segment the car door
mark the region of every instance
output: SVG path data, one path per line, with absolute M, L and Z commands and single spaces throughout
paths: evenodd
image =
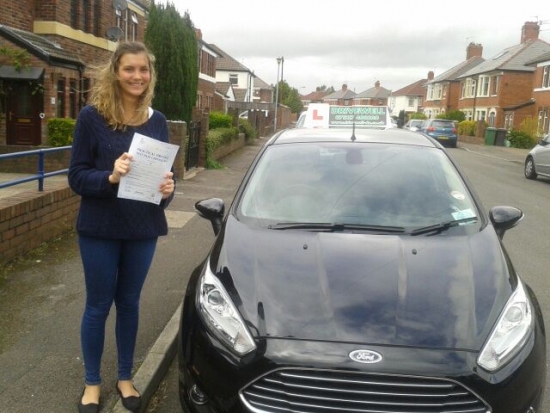
M 538 173 L 546 175 L 550 175 L 550 133 L 541 141 L 542 146 L 539 152 L 535 158 L 535 169 Z

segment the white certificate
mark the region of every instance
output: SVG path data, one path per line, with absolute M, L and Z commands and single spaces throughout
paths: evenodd
M 120 180 L 118 192 L 118 197 L 128 199 L 160 204 L 162 198 L 162 194 L 159 190 L 159 186 L 165 178 L 165 174 L 171 170 L 179 146 L 163 142 L 135 132 L 128 153 L 133 156 L 130 171 L 124 176 Z

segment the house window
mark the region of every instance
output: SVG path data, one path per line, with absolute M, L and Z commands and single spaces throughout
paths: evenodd
M 414 97 L 409 97 L 408 100 L 408 107 L 414 107 L 415 103 L 415 101 Z
M 82 25 L 81 27 L 82 31 L 87 32 L 91 32 L 92 25 L 91 24 L 91 12 L 90 8 L 91 8 L 90 0 L 83 0 L 82 7 Z
M 135 41 L 137 36 L 138 19 L 136 14 L 135 12 L 131 12 L 131 37 L 132 41 Z
M 57 85 L 57 111 L 56 116 L 59 118 L 63 118 L 65 115 L 65 80 L 66 79 L 62 78 L 58 80 Z
M 93 34 L 98 37 L 101 37 L 100 28 L 101 8 L 101 0 L 96 0 L 94 7 L 93 20 Z
M 513 122 L 514 118 L 513 117 L 513 113 L 507 113 L 506 115 L 505 113 L 504 126 L 505 128 L 509 130 L 513 128 Z
M 236 74 L 230 74 L 229 77 L 229 82 L 233 85 L 238 85 L 238 75 Z
M 467 82 L 463 81 L 461 83 L 461 98 L 465 98 L 466 96 L 466 83 Z
M 79 14 L 79 0 L 71 0 L 71 8 L 70 12 L 71 22 L 71 27 L 75 29 L 78 29 Z
M 550 66 L 544 66 L 543 69 L 542 88 L 549 88 L 550 86 Z
M 496 113 L 493 111 L 492 110 L 489 114 L 488 121 L 489 126 L 494 127 L 495 125 L 496 117 Z
M 447 85 L 443 85 L 443 89 L 442 96 L 445 97 L 447 96 Z
M 496 96 L 498 93 L 498 88 L 500 76 L 496 75 L 498 76 L 492 76 L 491 89 L 491 95 Z
M 468 97 L 474 97 L 475 95 L 476 85 L 476 81 L 472 79 L 468 79 L 467 81 L 469 84 L 467 94 L 468 92 Z
M 439 100 L 441 99 L 442 93 L 442 89 L 440 84 L 437 84 L 434 88 L 434 99 Z
M 490 77 L 488 76 L 480 76 L 479 79 L 477 94 L 478 96 L 483 97 L 489 96 L 489 89 Z
M 434 87 L 433 85 L 429 85 L 427 89 L 427 100 L 433 100 L 434 92 Z
M 476 119 L 474 120 L 478 120 L 485 121 L 486 117 L 486 110 L 476 110 Z
M 76 81 L 73 79 L 71 79 L 69 85 L 69 106 L 70 104 L 69 112 L 70 110 L 69 116 L 74 119 L 76 119 L 77 115 L 77 96 Z
M 543 136 L 549 133 L 549 108 L 547 107 L 543 107 L 539 109 L 538 118 L 538 129 L 537 131 L 539 136 Z

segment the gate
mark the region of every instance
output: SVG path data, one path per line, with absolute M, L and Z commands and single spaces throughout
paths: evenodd
M 190 168 L 198 166 L 199 156 L 199 149 L 201 130 L 201 122 L 190 122 L 188 129 L 188 143 L 186 160 L 185 165 L 185 170 L 189 170 Z

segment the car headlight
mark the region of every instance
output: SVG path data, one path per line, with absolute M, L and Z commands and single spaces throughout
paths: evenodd
M 478 364 L 487 371 L 496 371 L 504 365 L 518 353 L 526 342 L 533 329 L 533 317 L 531 305 L 521 281 L 519 281 L 516 290 L 509 299 L 497 323 L 488 340 L 485 344 L 478 358 Z
M 198 301 L 198 309 L 203 319 L 212 332 L 226 345 L 240 355 L 246 354 L 254 350 L 256 347 L 255 343 L 244 322 L 230 298 L 228 294 L 218 279 L 211 271 L 208 263 L 204 274 L 201 279 L 199 284 Z

